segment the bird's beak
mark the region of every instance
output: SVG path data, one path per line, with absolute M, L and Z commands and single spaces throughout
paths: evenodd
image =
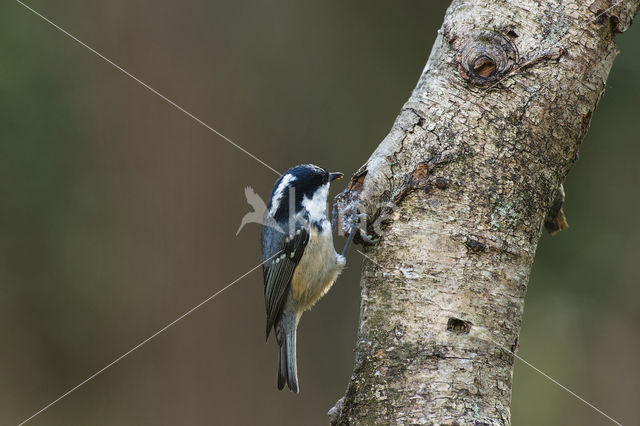
M 329 180 L 330 182 L 336 180 L 341 179 L 343 176 L 343 174 L 338 172 L 332 172 L 330 173 L 329 174 Z

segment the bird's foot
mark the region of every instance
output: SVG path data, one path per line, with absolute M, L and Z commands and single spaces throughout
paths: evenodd
M 345 256 L 349 246 L 353 240 L 358 230 L 359 232 L 359 238 L 363 241 L 368 244 L 376 244 L 380 239 L 379 237 L 375 239 L 366 234 L 367 226 L 367 220 L 370 216 L 364 212 L 359 214 L 355 214 L 351 216 L 350 230 L 347 239 L 347 241 L 342 252 L 342 256 Z

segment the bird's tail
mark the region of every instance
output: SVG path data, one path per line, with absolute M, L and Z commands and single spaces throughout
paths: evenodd
M 278 377 L 278 389 L 282 390 L 286 383 L 291 391 L 298 393 L 298 384 L 296 354 L 296 339 L 297 319 L 294 314 L 288 314 L 284 313 L 276 326 L 277 332 L 277 339 L 280 346 Z

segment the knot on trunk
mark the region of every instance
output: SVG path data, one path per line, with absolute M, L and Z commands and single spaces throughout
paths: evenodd
M 482 32 L 470 35 L 460 43 L 457 54 L 458 68 L 460 75 L 465 79 L 476 85 L 484 85 L 492 83 L 499 80 L 510 73 L 519 60 L 519 55 L 516 46 L 508 39 L 499 33 L 494 31 L 482 31 Z

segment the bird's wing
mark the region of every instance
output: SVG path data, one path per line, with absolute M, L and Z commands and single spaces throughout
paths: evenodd
M 267 337 L 275 322 L 280 315 L 287 297 L 287 294 L 294 271 L 302 256 L 309 239 L 309 231 L 299 226 L 292 238 L 270 227 L 263 227 L 262 238 L 262 253 L 263 261 L 275 256 L 264 264 L 263 272 L 265 288 L 265 301 L 267 317 L 266 332 Z

